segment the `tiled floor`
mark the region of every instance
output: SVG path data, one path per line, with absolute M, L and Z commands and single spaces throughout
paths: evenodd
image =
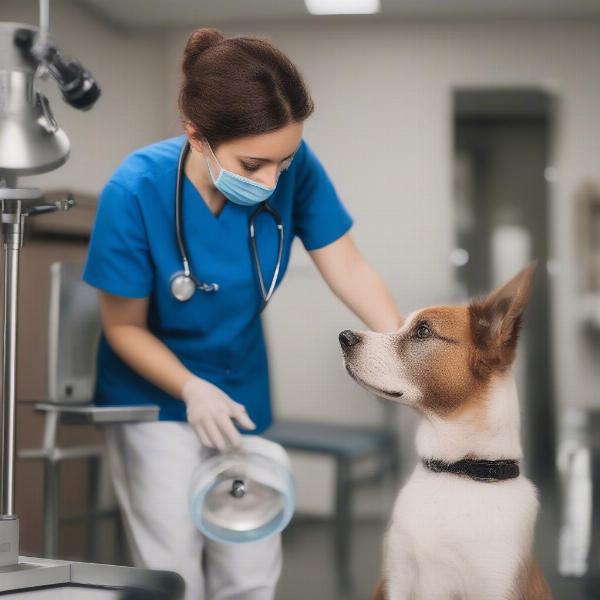
M 276 600 L 368 600 L 380 568 L 382 538 L 385 524 L 376 520 L 358 522 L 353 525 L 354 542 L 352 549 L 352 562 L 353 584 L 351 589 L 344 592 L 337 587 L 334 566 L 334 558 L 331 535 L 332 529 L 330 522 L 323 520 L 311 520 L 298 518 L 286 531 L 284 537 L 284 564 Z M 556 499 L 553 486 L 549 485 L 540 490 L 542 506 L 538 519 L 536 535 L 536 555 L 546 575 L 554 594 L 555 600 L 589 600 L 600 597 L 600 588 L 596 595 L 584 593 L 584 585 L 581 579 L 560 577 L 556 571 L 557 557 L 558 520 L 556 510 Z

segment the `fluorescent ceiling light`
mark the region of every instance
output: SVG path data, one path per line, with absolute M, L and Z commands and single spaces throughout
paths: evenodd
M 370 14 L 380 12 L 380 0 L 305 0 L 305 4 L 309 12 L 316 15 L 339 14 Z

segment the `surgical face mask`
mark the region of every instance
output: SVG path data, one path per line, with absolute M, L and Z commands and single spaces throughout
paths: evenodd
M 208 159 L 206 159 L 208 169 L 215 187 L 229 200 L 237 204 L 245 206 L 252 206 L 263 202 L 269 198 L 275 190 L 277 183 L 272 187 L 268 187 L 253 180 L 227 170 L 222 167 L 207 141 L 206 144 L 220 169 L 219 175 L 215 178 Z M 292 159 L 288 159 L 282 168 L 284 171 L 289 165 Z

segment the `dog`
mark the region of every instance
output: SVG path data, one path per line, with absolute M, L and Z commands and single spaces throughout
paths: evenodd
M 505 284 L 489 294 L 464 305 L 428 307 L 409 314 L 399 330 L 388 334 L 345 330 L 339 334 L 345 368 L 357 383 L 381 398 L 412 407 L 420 417 L 415 440 L 419 462 L 398 495 L 384 539 L 382 576 L 373 594 L 373 600 L 550 600 L 552 593 L 533 554 L 534 529 L 539 503 L 535 485 L 518 471 L 522 453 L 518 396 L 512 371 L 519 332 L 536 264 L 531 263 Z

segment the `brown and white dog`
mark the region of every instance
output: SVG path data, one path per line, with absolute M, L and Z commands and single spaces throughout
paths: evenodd
M 422 309 L 410 315 L 398 331 L 390 334 L 344 331 L 339 336 L 347 371 L 359 384 L 380 397 L 412 407 L 421 415 L 415 440 L 420 461 L 398 495 L 384 543 L 383 574 L 373 596 L 378 600 L 547 600 L 553 596 L 533 555 L 534 528 L 538 507 L 536 487 L 519 472 L 518 462 L 522 457 L 517 390 L 511 370 L 519 331 L 535 267 L 532 263 L 492 294 L 463 306 L 439 306 Z

